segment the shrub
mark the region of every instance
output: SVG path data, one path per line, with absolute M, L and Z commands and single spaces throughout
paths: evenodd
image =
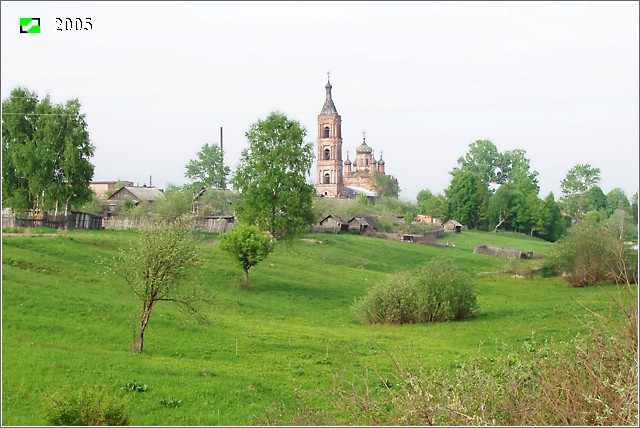
M 123 399 L 108 395 L 101 389 L 85 387 L 75 390 L 68 388 L 51 394 L 45 398 L 45 416 L 48 423 L 52 425 L 73 426 L 93 426 L 102 425 L 117 426 L 128 425 L 129 417 Z
M 554 250 L 550 256 L 550 263 L 558 273 L 562 273 L 571 286 L 577 287 L 593 285 L 606 280 L 614 280 L 618 283 L 625 283 L 629 284 L 637 282 L 637 253 L 632 252 L 623 241 L 623 235 L 619 233 L 617 229 L 588 219 L 583 219 L 577 223 L 568 231 L 567 235 L 558 241 Z
M 477 302 L 474 287 L 466 274 L 456 267 L 453 261 L 446 259 L 435 259 L 414 273 L 403 272 L 396 274 L 374 287 L 361 299 L 355 302 L 352 309 L 358 318 L 364 323 L 406 323 L 429 322 L 452 320 L 462 320 L 472 315 L 477 310 Z

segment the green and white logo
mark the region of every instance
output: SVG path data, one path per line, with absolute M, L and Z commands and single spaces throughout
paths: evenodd
M 40 18 L 20 18 L 20 33 L 40 33 Z

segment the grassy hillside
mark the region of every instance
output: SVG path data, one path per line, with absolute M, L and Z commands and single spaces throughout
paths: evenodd
M 137 238 L 135 232 L 101 231 L 71 231 L 52 236 L 7 236 L 2 238 L 2 424 L 7 425 L 44 425 L 42 397 L 61 389 L 93 384 L 127 398 L 134 425 L 242 425 L 259 423 L 265 412 L 277 409 L 284 424 L 297 410 L 301 398 L 311 407 L 330 408 L 334 376 L 351 377 L 370 366 L 384 372 L 393 366 L 388 354 L 401 358 L 420 358 L 424 363 L 454 368 L 477 352 L 499 353 L 503 344 L 515 345 L 531 339 L 568 339 L 584 328 L 578 320 L 588 315 L 575 301 L 603 310 L 610 304 L 606 293 L 615 287 L 574 289 L 558 278 L 523 279 L 509 274 L 485 274 L 504 270 L 510 263 L 492 256 L 471 253 L 476 244 L 488 244 L 545 254 L 553 244 L 517 235 L 471 231 L 441 239 L 456 246 L 434 247 L 349 235 L 310 235 L 301 240 L 279 243 L 274 254 L 250 271 L 252 290 L 241 289 L 242 270 L 216 248 L 213 236 L 201 235 L 198 245 L 207 260 L 198 280 L 207 286 L 214 303 L 204 310 L 212 322 L 208 327 L 195 324 L 170 305 L 159 305 L 153 313 L 146 335 L 144 354 L 138 354 L 127 349 L 134 333 L 138 303 L 123 284 L 103 274 L 99 261 L 112 261 L 115 251 Z M 387 275 L 400 270 L 413 269 L 436 255 L 450 257 L 475 277 L 480 308 L 477 316 L 467 321 L 427 325 L 371 326 L 359 324 L 350 310 L 351 303 Z M 120 387 L 132 381 L 149 386 L 146 392 L 127 393 Z M 163 405 L 162 400 L 181 400 L 176 408 Z M 540 264 L 539 259 L 521 263 Z

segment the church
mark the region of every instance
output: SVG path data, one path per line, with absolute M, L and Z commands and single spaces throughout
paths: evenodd
M 328 80 L 326 87 L 326 99 L 318 117 L 317 164 L 317 175 L 316 194 L 321 197 L 348 198 L 360 194 L 367 196 L 377 196 L 374 187 L 374 174 L 380 174 L 385 175 L 385 163 L 381 155 L 379 160 L 375 159 L 372 148 L 366 144 L 364 132 L 362 143 L 356 149 L 356 156 L 353 162 L 348 158 L 343 162 L 342 154 L 341 117 L 337 111 L 331 95 L 332 86 Z M 391 178 L 397 183 L 397 179 Z

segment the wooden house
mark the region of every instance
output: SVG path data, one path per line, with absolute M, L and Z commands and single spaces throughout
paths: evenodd
M 448 221 L 444 223 L 443 227 L 444 227 L 445 232 L 451 232 L 460 233 L 461 231 L 465 229 L 465 227 L 460 223 L 454 220 L 448 220 Z
M 369 216 L 363 217 L 354 217 L 348 221 L 348 231 L 363 234 L 369 231 L 377 231 L 378 227 L 376 222 L 374 218 Z
M 109 206 L 109 210 L 113 212 L 117 206 L 121 205 L 127 200 L 131 201 L 134 205 L 138 205 L 141 202 L 152 202 L 164 197 L 163 191 L 157 188 L 144 186 L 143 187 L 123 186 L 112 194 L 107 200 Z
M 335 233 L 342 232 L 346 232 L 349 230 L 349 226 L 348 222 L 336 215 L 328 215 L 319 221 L 317 227 L 316 225 L 316 230 L 322 232 L 330 232 Z

